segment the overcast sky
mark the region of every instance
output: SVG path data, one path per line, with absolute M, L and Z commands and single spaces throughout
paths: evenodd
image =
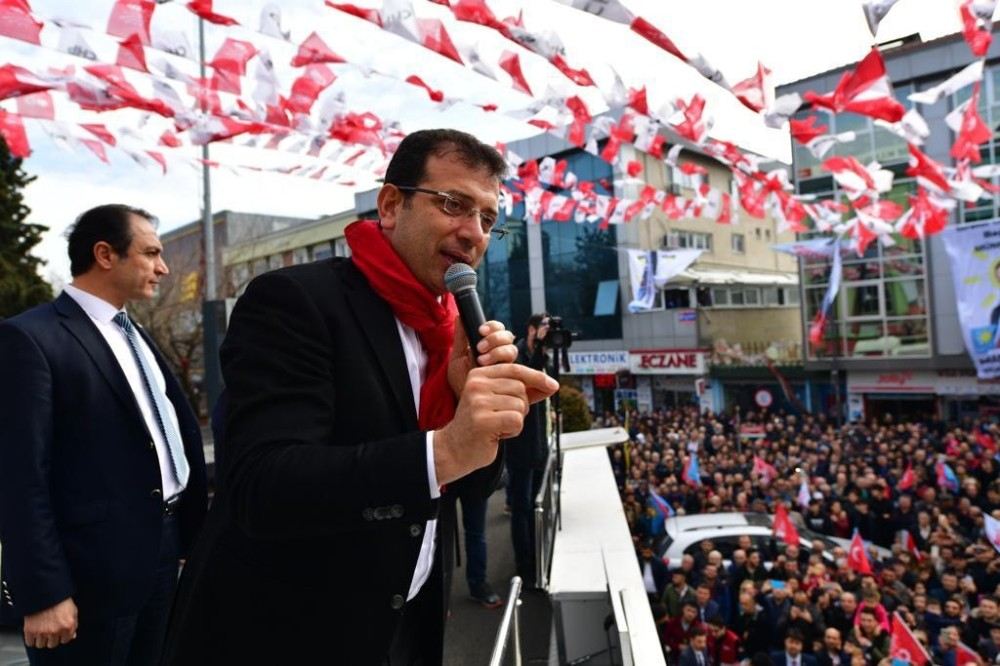
M 685 52 L 699 51 L 733 83 L 753 74 L 759 59 L 772 70 L 775 83 L 789 82 L 861 59 L 873 43 L 858 0 L 622 0 L 627 7 L 660 28 Z M 43 273 L 59 282 L 69 279 L 63 231 L 76 215 L 92 206 L 113 201 L 140 206 L 158 215 L 164 232 L 201 216 L 201 174 L 195 168 L 171 163 L 166 176 L 157 169 L 144 169 L 118 150 L 108 150 L 109 166 L 85 150 L 64 150 L 29 122 L 33 155 L 25 161 L 25 170 L 39 177 L 25 191 L 32 221 L 51 228 L 35 252 L 49 262 Z M 487 0 L 496 15 L 502 18 L 523 10 L 527 29 L 556 29 L 572 66 L 586 67 L 601 87 L 611 84 L 613 66 L 628 86 L 647 85 L 651 107 L 702 92 L 716 121 L 713 136 L 734 141 L 752 151 L 787 160 L 790 152 L 787 133 L 764 128 L 759 118 L 735 102 L 730 95 L 623 27 L 546 0 Z M 324 7 L 322 0 L 288 0 L 281 2 L 284 30 L 292 32 L 289 46 L 239 29 L 208 26 L 207 50 L 210 58 L 226 35 L 268 45 L 286 89 L 294 76 L 287 64 L 297 44 L 315 29 L 332 49 L 354 64 L 360 62 L 399 78 L 416 73 L 447 94 L 479 102 L 492 101 L 507 111 L 527 105 L 531 99 L 359 20 Z M 501 113 L 487 114 L 468 104 L 457 104 L 444 113 L 416 88 L 379 77 L 364 78 L 355 70 L 337 67 L 341 79 L 335 84 L 352 110 L 370 109 L 410 130 L 435 126 L 455 126 L 478 134 L 483 140 L 514 140 L 538 131 Z M 314 217 L 351 207 L 354 189 L 299 177 L 213 169 L 213 209 Z M 486 28 L 453 22 L 447 10 L 426 0 L 413 0 L 418 16 L 442 17 L 458 46 L 476 44 L 486 61 L 493 62 L 505 48 L 520 52 L 525 74 L 536 95 L 542 96 L 548 84 L 565 93 L 575 88 L 544 61 L 525 52 Z M 878 42 L 917 32 L 926 40 L 960 30 L 956 0 L 900 0 L 880 26 Z M 92 46 L 105 58 L 103 33 L 113 0 L 30 0 L 39 19 L 62 18 L 94 27 Z M 88 64 L 71 56 L 0 37 L 0 60 L 40 70 L 50 65 Z M 297 157 L 247 148 L 213 147 L 213 155 L 228 163 L 270 165 L 296 163 Z M 179 2 L 158 7 L 153 29 L 170 27 L 187 32 L 196 45 L 196 20 Z M 255 30 L 264 0 L 216 0 L 214 9 Z M 79 113 L 56 94 L 57 118 L 135 126 L 136 116 L 121 112 L 99 115 Z M 355 4 L 373 7 L 382 4 L 376 0 L 357 0 Z M 587 102 L 598 108 L 598 98 L 591 94 Z M 370 179 L 357 187 L 366 189 L 374 184 Z

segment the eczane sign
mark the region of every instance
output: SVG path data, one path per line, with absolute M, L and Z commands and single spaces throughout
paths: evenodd
M 707 371 L 707 351 L 695 349 L 664 349 L 662 350 L 632 350 L 629 355 L 629 366 L 632 374 L 646 375 L 655 374 L 694 375 L 704 375 Z

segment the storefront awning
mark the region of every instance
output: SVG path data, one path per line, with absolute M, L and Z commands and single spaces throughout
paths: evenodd
M 677 283 L 694 283 L 706 285 L 747 285 L 770 286 L 797 286 L 799 282 L 797 273 L 758 273 L 749 271 L 729 270 L 715 270 L 690 267 L 669 281 L 667 285 Z

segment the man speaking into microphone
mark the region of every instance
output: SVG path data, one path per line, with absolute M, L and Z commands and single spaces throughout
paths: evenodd
M 407 135 L 390 161 L 378 199 L 379 222 L 356 222 L 345 231 L 352 255 L 274 271 L 254 279 L 236 306 L 220 356 L 229 399 L 225 430 L 227 468 L 222 493 L 215 500 L 203 534 L 184 571 L 167 641 L 166 664 L 265 664 L 440 665 L 454 548 L 455 498 L 466 493 L 486 495 L 494 488 L 502 463 L 498 440 L 518 434 L 530 404 L 551 395 L 559 387 L 541 372 L 517 364 L 512 334 L 496 321 L 479 327 L 480 342 L 471 351 L 443 276 L 456 263 L 479 265 L 496 222 L 504 161 L 493 148 L 455 130 L 427 130 Z

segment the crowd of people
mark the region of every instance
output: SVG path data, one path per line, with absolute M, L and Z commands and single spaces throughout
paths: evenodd
M 898 635 L 920 641 L 928 664 L 1000 663 L 1000 558 L 986 532 L 986 517 L 1000 510 L 998 467 L 1000 427 L 991 422 L 897 422 L 891 416 L 839 427 L 824 415 L 758 413 L 708 414 L 689 407 L 648 413 L 606 414 L 598 425 L 625 425 L 630 441 L 610 449 L 612 464 L 669 664 L 712 666 L 742 663 L 805 666 L 813 664 L 891 665 L 890 646 L 894 622 L 907 625 Z M 747 536 L 725 559 L 709 540 L 698 543 L 678 561 L 663 562 L 661 543 L 671 515 L 731 512 L 775 513 L 781 506 L 801 529 L 848 540 L 857 534 L 867 547 L 868 567 L 857 566 L 854 553 L 819 539 L 790 546 L 776 537 L 763 549 Z M 740 438 L 749 429 L 759 437 Z

